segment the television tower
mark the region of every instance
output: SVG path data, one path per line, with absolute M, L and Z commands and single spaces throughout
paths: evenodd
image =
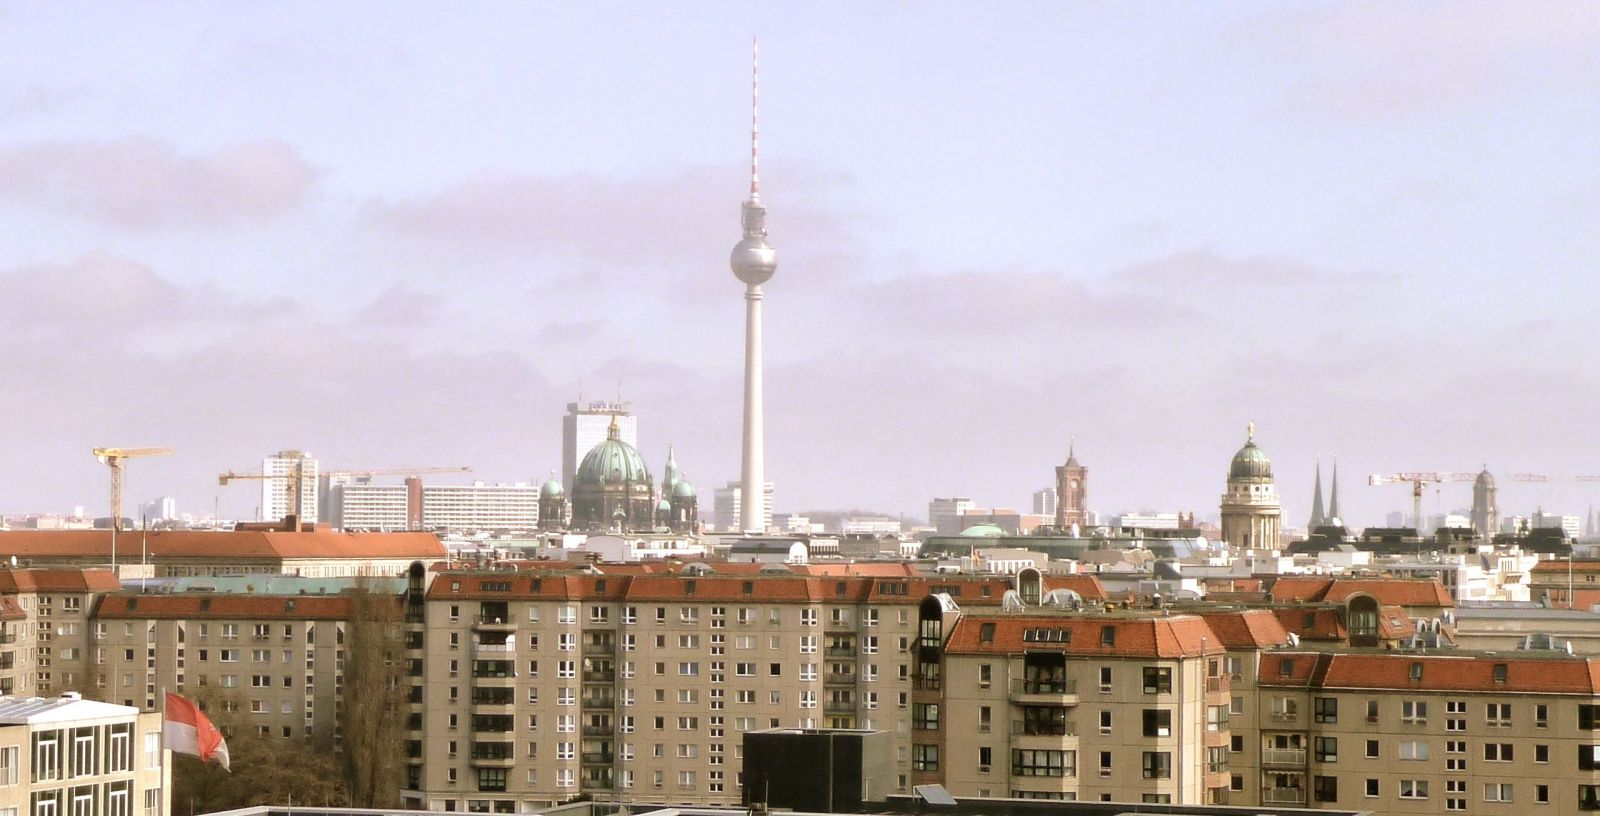
M 765 209 L 760 200 L 758 163 L 759 145 L 758 109 L 758 43 L 752 42 L 752 115 L 750 188 L 748 199 L 742 203 L 741 217 L 743 236 L 731 253 L 730 264 L 734 273 L 746 286 L 746 323 L 743 426 L 741 477 L 740 530 L 747 532 L 764 532 L 765 507 L 762 327 L 762 284 L 771 278 L 776 268 L 776 252 L 766 241 Z

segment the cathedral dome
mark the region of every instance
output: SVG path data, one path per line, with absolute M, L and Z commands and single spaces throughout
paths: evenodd
M 692 484 L 680 477 L 673 487 L 672 492 L 672 496 L 676 498 L 693 498 L 696 494 Z
M 1230 465 L 1229 478 L 1272 478 L 1271 461 L 1265 453 L 1250 440 L 1235 454 Z
M 657 504 L 656 509 L 658 513 L 670 513 L 672 508 L 669 500 L 663 497 Z
M 564 493 L 564 489 L 560 482 L 552 475 L 548 481 L 541 487 L 540 494 L 540 498 L 550 499 L 562 497 Z
M 1485 467 L 1477 476 L 1475 480 L 1475 487 L 1494 488 L 1495 482 L 1492 476 Z
M 607 439 L 596 446 L 583 458 L 575 475 L 575 486 L 598 486 L 606 484 L 641 483 L 649 484 L 651 479 L 642 455 L 632 446 L 621 439 L 617 424 L 613 420 Z

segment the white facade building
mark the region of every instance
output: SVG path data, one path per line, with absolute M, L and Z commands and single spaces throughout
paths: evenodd
M 1048 487 L 1032 493 L 1032 512 L 1037 515 L 1054 516 L 1057 508 L 1058 494 L 1057 487 Z
M 631 413 L 631 404 L 622 402 L 591 401 L 586 403 L 575 402 L 567 404 L 567 412 L 563 418 L 563 443 L 561 484 L 569 490 L 573 487 L 576 471 L 583 458 L 596 446 L 608 439 L 610 425 L 614 420 L 618 427 L 620 439 L 636 449 L 638 448 L 637 429 L 637 417 Z
M 742 488 L 739 482 L 729 482 L 726 486 L 715 491 L 713 511 L 715 527 L 718 531 L 733 532 L 745 532 L 739 530 L 742 505 Z M 762 530 L 771 530 L 773 525 L 773 498 L 774 490 L 773 483 L 765 482 L 766 499 Z
M 161 744 L 161 713 L 140 713 L 139 708 L 81 699 L 76 693 L 69 693 L 55 698 L 0 696 L 0 814 L 34 816 L 167 816 L 170 812 L 170 754 Z
M 470 485 L 425 485 L 422 489 L 423 504 L 422 515 L 424 526 L 438 530 L 468 529 L 485 530 L 532 530 L 538 527 L 539 487 L 525 483 L 488 485 L 480 481 Z
M 287 478 L 266 478 L 261 481 L 261 491 L 260 519 L 264 521 L 280 521 L 289 513 L 288 495 L 291 478 L 295 471 L 297 461 L 301 463 L 300 471 L 301 475 L 299 494 L 299 517 L 302 522 L 314 522 L 318 520 L 318 461 L 306 452 L 286 450 L 263 460 L 262 475 Z
M 382 485 L 366 483 L 346 483 L 334 485 L 329 492 L 329 506 L 325 509 L 331 523 L 343 530 L 395 531 L 407 529 L 408 505 L 408 490 L 406 485 Z

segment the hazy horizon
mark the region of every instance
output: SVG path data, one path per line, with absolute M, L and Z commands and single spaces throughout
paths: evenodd
M 477 480 L 538 481 L 560 466 L 560 418 L 567 401 L 623 395 L 638 412 L 641 451 L 658 479 L 669 443 L 705 502 L 738 472 L 743 293 L 727 266 L 747 182 L 749 38 L 762 43 L 762 187 L 780 267 L 766 290 L 767 470 L 778 510 L 862 507 L 923 517 L 929 498 L 956 495 L 1025 511 L 1075 438 L 1094 509 L 1215 512 L 1227 466 L 1250 420 L 1274 465 L 1287 526 L 1306 523 L 1315 458 L 1339 456 L 1345 519 L 1363 527 L 1411 504 L 1404 486 L 1367 487 L 1369 473 L 1490 468 L 1499 479 L 1501 513 L 1586 513 L 1600 489 L 1570 476 L 1600 473 L 1595 317 L 1600 311 L 1599 149 L 1600 11 L 1585 3 L 1461 4 L 699 4 L 476 4 L 468 8 L 372 4 L 112 5 L 0 3 L 0 347 L 11 364 L 0 416 L 12 437 L 0 452 L 0 512 L 106 512 L 107 473 L 88 453 L 94 445 L 172 445 L 176 455 L 131 463 L 125 505 L 172 494 L 184 512 L 250 515 L 260 496 L 256 482 L 218 489 L 215 476 L 288 447 L 311 451 L 328 467 L 473 465 Z M 1429 491 L 1428 514 L 1467 506 L 1470 484 Z M 1512 473 L 1551 474 L 1548 484 L 1512 482 Z

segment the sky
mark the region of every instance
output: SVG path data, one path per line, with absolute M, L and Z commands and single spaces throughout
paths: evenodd
M 1316 460 L 1339 456 L 1345 518 L 1363 526 L 1411 503 L 1404 486 L 1368 487 L 1367 474 L 1417 470 L 1496 472 L 1502 512 L 1585 512 L 1600 486 L 1571 476 L 1600 473 L 1600 276 L 1600 7 L 1583 3 L 1461 3 L 228 3 L 0 3 L 0 424 L 0 513 L 104 511 L 109 481 L 92 445 L 172 445 L 175 455 L 129 464 L 128 502 L 171 494 L 184 512 L 253 515 L 260 489 L 215 480 L 284 447 L 310 450 L 328 467 L 471 466 L 487 482 L 536 481 L 559 469 L 560 417 L 569 400 L 623 397 L 636 407 L 642 453 L 658 473 L 669 445 L 702 495 L 738 476 L 744 299 L 727 263 L 748 181 L 750 40 L 761 39 L 762 192 L 780 268 L 766 288 L 767 465 L 778 512 L 859 507 L 920 517 L 936 495 L 1023 509 L 1075 443 L 1095 509 L 1215 512 L 1229 461 L 1251 421 L 1273 462 L 1288 524 L 1304 524 Z M 1429 492 L 1427 513 L 1467 506 L 1470 484 Z

